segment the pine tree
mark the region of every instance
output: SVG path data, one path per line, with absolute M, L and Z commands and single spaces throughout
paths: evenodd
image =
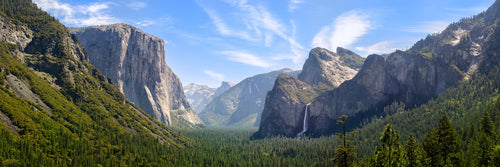
M 454 129 L 446 115 L 443 115 L 440 120 L 438 124 L 437 131 L 438 141 L 439 151 L 441 159 L 441 164 L 442 166 L 446 166 L 450 162 L 452 161 L 452 155 L 459 153 L 459 143 L 455 129 Z
M 425 137 L 423 143 L 422 141 L 422 146 L 425 152 L 425 166 L 437 167 L 441 166 L 439 165 L 440 159 L 439 153 L 438 138 L 437 133 L 432 127 L 427 133 Z
M 407 142 L 405 144 L 404 149 L 405 153 L 404 156 L 406 161 L 404 162 L 406 163 L 405 166 L 410 167 L 415 167 L 420 166 L 420 153 L 418 143 L 417 143 L 415 138 L 411 135 L 410 135 Z
M 401 158 L 401 152 L 400 143 L 399 139 L 400 137 L 397 131 L 393 129 L 391 123 L 387 124 L 382 136 L 380 139 L 382 143 L 382 147 L 377 147 L 376 158 L 376 162 L 378 165 L 387 166 L 400 166 Z
M 496 137 L 494 124 L 488 112 L 484 112 L 483 116 L 480 121 L 481 127 L 480 126 L 479 141 L 480 155 L 479 166 L 488 166 L 492 165 L 493 158 L 493 154 Z
M 480 121 L 481 127 L 481 132 L 483 132 L 490 137 L 492 141 L 495 141 L 496 139 L 495 126 L 493 122 L 489 113 L 485 111 Z
M 343 133 L 342 134 L 338 133 L 336 135 L 341 138 L 342 142 L 342 145 L 340 145 L 336 148 L 334 158 L 335 161 L 337 166 L 347 167 L 354 166 L 354 161 L 356 157 L 356 152 L 355 154 L 354 150 L 356 147 L 352 144 L 352 140 L 351 139 L 347 139 L 346 132 L 346 128 L 345 124 L 346 120 L 348 117 L 347 115 L 343 115 L 339 117 L 341 119 L 337 121 L 338 124 L 342 124 Z M 352 136 L 356 134 L 353 132 L 348 133 Z

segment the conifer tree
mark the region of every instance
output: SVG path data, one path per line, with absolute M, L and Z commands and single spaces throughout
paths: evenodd
M 438 142 L 438 138 L 437 133 L 432 127 L 427 133 L 425 137 L 423 143 L 422 141 L 422 146 L 425 152 L 425 166 L 437 167 L 441 165 L 439 165 L 440 160 Z
M 355 154 L 354 150 L 356 147 L 352 144 L 352 140 L 347 138 L 345 122 L 348 117 L 347 115 L 343 115 L 339 117 L 341 119 L 337 121 L 338 124 L 342 124 L 342 134 L 338 133 L 336 135 L 341 138 L 342 142 L 342 144 L 337 147 L 335 151 L 334 159 L 336 163 L 337 166 L 348 167 L 354 166 L 354 161 L 356 157 L 356 152 Z M 356 134 L 353 132 L 348 133 L 352 136 Z
M 400 137 L 397 131 L 393 129 L 391 123 L 387 124 L 382 136 L 380 139 L 382 143 L 382 146 L 377 148 L 378 149 L 376 153 L 376 162 L 377 166 L 400 166 L 401 158 L 401 152 L 400 143 L 399 139 Z
M 495 141 L 496 139 L 495 126 L 493 122 L 489 113 L 485 111 L 480 121 L 481 127 L 481 132 L 483 132 L 490 137 L 492 141 Z
M 414 135 L 410 135 L 407 142 L 405 143 L 404 150 L 405 166 L 410 167 L 415 167 L 420 166 L 420 153 L 418 144 L 413 136 Z
M 459 153 L 459 143 L 455 129 L 454 129 L 446 115 L 443 115 L 440 120 L 438 124 L 437 130 L 438 142 L 439 151 L 441 159 L 441 164 L 442 166 L 446 166 L 450 162 L 452 161 L 451 156 L 454 154 Z
M 492 165 L 493 158 L 493 154 L 496 137 L 494 124 L 488 112 L 484 112 L 484 113 L 480 121 L 481 127 L 480 125 L 479 141 L 480 155 L 479 166 L 488 166 Z

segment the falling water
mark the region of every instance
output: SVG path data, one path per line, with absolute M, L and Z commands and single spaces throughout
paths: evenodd
M 303 130 L 297 134 L 297 137 L 299 137 L 303 136 L 305 132 L 306 132 L 308 127 L 307 126 L 307 120 L 308 110 L 309 104 L 306 104 L 305 110 L 304 113 L 303 126 Z

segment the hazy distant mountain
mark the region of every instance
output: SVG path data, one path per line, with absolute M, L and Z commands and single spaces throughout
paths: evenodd
M 114 25 L 97 26 L 82 28 L 72 28 L 70 32 L 77 36 L 89 55 L 91 63 L 97 67 L 104 75 L 110 78 L 113 82 L 127 98 L 153 117 L 170 126 L 185 127 L 197 126 L 203 124 L 195 112 L 190 106 L 185 97 L 182 85 L 179 79 L 165 63 L 165 53 L 163 40 L 148 34 L 132 26 L 124 24 L 112 24 Z
M 220 87 L 216 88 L 211 88 L 205 85 L 200 85 L 192 83 L 186 86 L 184 86 L 184 90 L 186 97 L 190 104 L 193 109 L 198 113 L 200 113 L 211 100 L 215 97 L 226 91 L 233 86 L 235 84 L 227 81 L 223 81 Z
M 410 49 L 406 51 L 396 51 L 386 56 L 370 55 L 365 61 L 362 67 L 353 79 L 343 83 L 337 88 L 305 100 L 291 100 L 295 97 L 302 97 L 303 92 L 299 94 L 295 93 L 288 94 L 279 92 L 288 92 L 293 89 L 277 85 L 268 95 L 259 130 L 256 137 L 280 135 L 293 137 L 302 130 L 306 104 L 310 103 L 306 123 L 308 127 L 306 134 L 314 136 L 335 133 L 336 121 L 341 114 L 357 117 L 354 121 L 361 121 L 365 115 L 376 115 L 381 113 L 386 105 L 396 101 L 404 103 L 409 107 L 418 106 L 437 96 L 446 89 L 457 85 L 463 81 L 468 79 L 476 72 L 486 73 L 500 62 L 499 53 L 500 44 L 498 26 L 500 19 L 500 2 L 496 1 L 487 11 L 473 17 L 462 19 L 458 22 L 451 24 L 441 33 L 428 36 L 424 39 L 419 41 Z M 278 79 L 290 82 L 291 79 L 283 77 Z M 293 101 L 295 105 L 288 105 L 289 101 Z M 306 87 L 302 89 L 311 89 Z
M 200 114 L 200 118 L 204 121 L 206 125 L 211 126 L 253 128 L 259 126 L 260 115 L 264 106 L 265 97 L 267 92 L 272 89 L 275 80 L 278 75 L 283 73 L 296 76 L 298 72 L 287 69 L 280 70 L 247 78 L 242 81 L 213 99 Z

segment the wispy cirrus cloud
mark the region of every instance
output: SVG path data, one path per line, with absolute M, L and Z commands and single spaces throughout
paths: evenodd
M 302 0 L 289 0 L 288 8 L 290 12 L 292 12 L 298 8 L 299 8 L 299 5 L 305 2 Z
M 142 27 L 147 27 L 158 23 L 154 20 L 146 19 L 144 20 L 143 20 L 136 22 L 136 24 Z
M 228 17 L 221 17 L 218 12 L 208 7 L 201 4 L 200 5 L 205 11 L 216 28 L 217 32 L 221 35 L 234 37 L 248 41 L 258 43 L 262 43 L 266 47 L 274 46 L 274 42 L 285 42 L 287 43 L 293 56 L 287 57 L 295 63 L 300 64 L 304 58 L 306 54 L 303 47 L 294 39 L 295 29 L 294 21 L 290 21 L 290 24 L 286 24 L 271 13 L 265 6 L 257 4 L 251 4 L 244 0 L 224 0 L 224 2 L 232 7 L 237 12 L 230 12 L 232 13 L 227 12 L 222 15 L 232 17 L 237 16 L 237 18 L 231 20 L 231 26 L 224 20 Z
M 392 47 L 392 42 L 388 41 L 382 41 L 369 46 L 363 46 L 355 47 L 355 49 L 359 51 L 364 52 L 363 56 L 365 57 L 371 54 L 383 54 L 390 53 L 396 50 L 398 48 Z
M 225 75 L 220 73 L 215 72 L 210 70 L 204 70 L 203 72 L 210 77 L 219 81 L 223 81 L 225 79 Z
M 434 33 L 438 33 L 444 30 L 450 23 L 446 21 L 427 21 L 423 22 L 418 22 L 418 25 L 406 29 L 407 32 L 422 33 L 430 34 Z
M 251 37 L 247 32 L 234 30 L 229 28 L 226 23 L 214 10 L 207 8 L 203 8 L 212 21 L 215 26 L 220 34 L 226 36 L 230 36 L 239 38 L 244 39 L 250 41 L 256 41 L 256 39 Z
M 103 2 L 95 3 L 88 5 L 81 5 L 73 6 L 67 3 L 62 3 L 57 0 L 33 0 L 33 2 L 37 4 L 37 6 L 55 16 L 61 18 L 61 22 L 68 24 L 72 26 L 82 26 L 101 25 L 115 23 L 120 22 L 120 20 L 110 15 L 107 11 L 113 3 L 109 2 Z
M 371 23 L 368 19 L 368 15 L 364 14 L 359 11 L 351 11 L 343 13 L 339 16 L 329 25 L 325 26 L 317 33 L 313 39 L 312 43 L 312 47 L 322 47 L 330 50 L 334 50 L 338 47 L 342 47 L 347 48 L 352 44 L 356 42 L 371 29 Z
M 133 1 L 127 4 L 127 6 L 133 10 L 136 10 L 137 11 L 146 7 L 147 5 L 147 3 L 140 1 Z
M 217 53 L 226 57 L 227 57 L 228 60 L 245 64 L 258 67 L 269 68 L 272 66 L 272 63 L 250 53 L 239 51 L 219 51 L 221 52 L 217 52 Z

